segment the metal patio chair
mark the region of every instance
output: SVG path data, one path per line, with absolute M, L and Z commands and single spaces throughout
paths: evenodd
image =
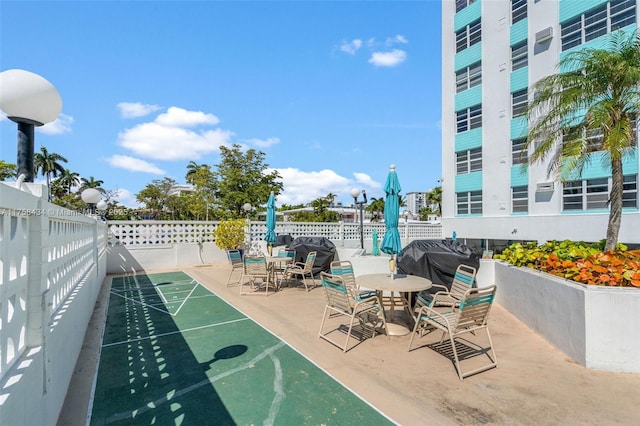
M 423 306 L 419 309 L 409 344 L 408 350 L 411 351 L 415 336 L 423 337 L 436 330 L 442 331 L 442 336 L 439 344 L 431 346 L 437 351 L 447 356 L 452 353 L 454 364 L 460 380 L 472 375 L 498 366 L 488 326 L 488 319 L 496 292 L 496 285 L 479 289 L 469 289 L 460 300 L 457 308 L 453 307 L 448 312 L 439 312 L 428 306 Z M 469 371 L 463 372 L 460 365 L 461 357 L 464 361 L 480 355 L 486 355 L 491 362 Z M 488 341 L 488 347 L 484 347 L 470 340 L 471 336 L 463 340 L 462 335 L 472 335 L 478 338 L 477 331 L 485 330 Z M 451 348 L 443 348 L 444 336 L 448 334 Z

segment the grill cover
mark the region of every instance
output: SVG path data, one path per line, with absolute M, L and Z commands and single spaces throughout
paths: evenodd
M 329 272 L 331 263 L 334 259 L 336 251 L 336 248 L 333 242 L 324 237 L 298 237 L 285 247 L 296 250 L 295 262 L 305 262 L 308 253 L 313 251 L 317 252 L 316 258 L 313 269 L 314 276 L 322 271 Z
M 399 272 L 419 276 L 430 279 L 433 283 L 444 285 L 450 288 L 456 270 L 459 264 L 464 264 L 479 269 L 479 256 L 469 248 L 460 242 L 451 240 L 414 240 L 406 246 L 398 256 L 397 267 Z

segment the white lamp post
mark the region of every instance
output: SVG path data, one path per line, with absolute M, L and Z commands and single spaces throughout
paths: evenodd
M 104 200 L 100 200 L 96 205 L 96 209 L 99 211 L 101 219 L 104 220 L 104 215 L 106 210 L 108 206 L 106 202 Z
M 249 216 L 250 212 L 253 208 L 251 204 L 247 202 L 242 207 L 245 212 L 246 212 L 247 228 L 247 248 L 251 248 L 251 238 L 250 221 Z
M 361 249 L 364 249 L 364 244 L 363 221 L 363 205 L 367 203 L 367 198 L 365 190 L 360 191 L 360 189 L 355 187 L 351 189 L 350 193 L 354 200 L 355 206 L 359 206 L 360 214 L 360 235 Z M 363 196 L 363 201 L 358 201 L 358 197 L 361 192 Z
M 44 78 L 36 74 L 21 69 L 10 69 L 0 73 L 0 109 L 6 113 L 8 118 L 18 124 L 17 172 L 18 176 L 24 175 L 24 182 L 33 182 L 35 173 L 34 166 L 34 126 L 41 126 L 55 120 L 62 110 L 62 100 L 56 88 Z
M 97 204 L 101 201 L 101 193 L 97 190 L 93 188 L 87 188 L 81 192 L 81 197 L 84 202 L 88 204 L 91 214 L 95 213 L 95 209 Z
M 252 209 L 252 205 L 249 203 L 245 203 L 242 208 L 243 208 L 244 212 L 245 210 L 247 220 L 249 220 L 249 214 Z

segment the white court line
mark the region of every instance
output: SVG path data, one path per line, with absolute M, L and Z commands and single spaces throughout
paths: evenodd
M 167 310 L 160 309 L 150 304 L 142 302 L 133 298 L 122 295 L 117 290 L 115 291 L 112 290 L 111 293 L 118 296 L 122 298 L 156 310 L 160 312 L 168 314 L 172 316 L 177 315 L 182 308 L 189 297 L 190 297 L 200 284 L 196 280 L 191 280 L 188 284 L 194 284 L 194 286 L 189 293 L 182 302 L 175 313 L 170 312 Z M 170 303 L 165 297 L 163 292 L 157 287 L 153 286 L 156 290 L 156 294 L 159 294 L 165 305 Z M 167 293 L 172 294 L 173 292 Z M 183 282 L 186 283 L 186 281 Z
M 202 326 L 166 333 L 158 334 L 140 338 L 121 341 L 102 345 L 103 348 L 108 347 L 125 344 L 162 337 L 178 334 L 185 333 L 185 332 L 194 331 L 211 327 L 215 327 L 230 324 L 237 322 L 249 320 L 249 318 L 245 317 L 239 319 L 231 320 L 218 323 L 210 324 Z
M 182 396 L 203 386 L 211 384 L 219 380 L 241 371 L 251 368 L 259 361 L 268 356 L 272 357 L 273 352 L 287 345 L 282 340 L 280 342 L 262 352 L 252 359 L 241 365 L 218 375 L 201 381 L 171 394 L 151 402 L 134 410 L 118 413 L 110 416 L 106 419 L 106 423 L 111 423 L 126 419 L 128 419 L 156 408 L 161 405 L 168 402 L 177 397 Z M 273 402 L 272 407 L 273 410 Z

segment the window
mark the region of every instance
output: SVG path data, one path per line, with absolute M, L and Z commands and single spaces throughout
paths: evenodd
M 470 5 L 476 1 L 477 0 L 456 0 L 456 13 L 459 12 Z
M 528 188 L 525 184 L 525 186 L 518 186 L 512 187 L 512 213 L 528 213 Z
M 588 130 L 583 126 L 573 126 L 563 130 L 562 139 L 564 145 L 573 142 L 577 142 L 581 144 L 585 141 L 587 142 L 589 152 L 593 152 L 601 150 L 603 145 L 603 133 L 602 129 L 592 129 Z
M 456 214 L 460 215 L 473 214 L 482 214 L 482 191 L 471 191 L 469 192 L 456 193 Z
M 563 210 L 567 211 L 572 210 L 597 210 L 608 209 L 609 194 L 611 190 L 611 178 L 607 177 L 566 182 L 563 183 Z M 623 177 L 623 208 L 638 208 L 638 190 L 637 175 L 627 175 Z
M 571 181 L 563 183 L 563 210 L 582 210 L 582 181 Z
M 527 42 L 526 40 L 511 47 L 512 72 L 522 68 L 528 66 L 528 49 Z
M 482 82 L 481 66 L 481 62 L 477 62 L 456 72 L 456 93 L 458 93 L 476 86 L 480 85 Z
M 456 154 L 456 174 L 464 174 L 476 171 L 482 170 L 482 148 L 476 148 L 471 150 L 458 152 Z
M 597 179 L 590 179 L 586 180 L 586 206 L 587 210 L 592 209 L 606 209 L 608 200 L 608 178 L 599 178 Z
M 636 22 L 636 0 L 612 0 L 588 11 L 583 14 L 565 22 L 561 23 L 561 32 L 562 50 L 564 51 Z
M 460 111 L 456 111 L 456 133 L 460 133 L 469 130 L 481 127 L 482 125 L 482 108 L 481 104 L 479 104 Z
M 524 115 L 527 107 L 528 100 L 528 96 L 527 89 L 522 90 L 518 91 L 512 93 L 512 118 L 518 117 Z
M 512 21 L 512 25 L 526 18 L 527 18 L 527 0 L 511 0 Z
M 526 141 L 525 137 L 520 139 L 516 139 L 512 140 L 512 165 L 523 164 L 527 163 L 528 159 L 526 148 Z
M 638 190 L 637 175 L 629 175 L 623 177 L 623 208 L 638 208 Z
M 476 44 L 481 41 L 481 23 L 480 18 L 461 29 L 456 32 L 456 54 L 467 48 Z

